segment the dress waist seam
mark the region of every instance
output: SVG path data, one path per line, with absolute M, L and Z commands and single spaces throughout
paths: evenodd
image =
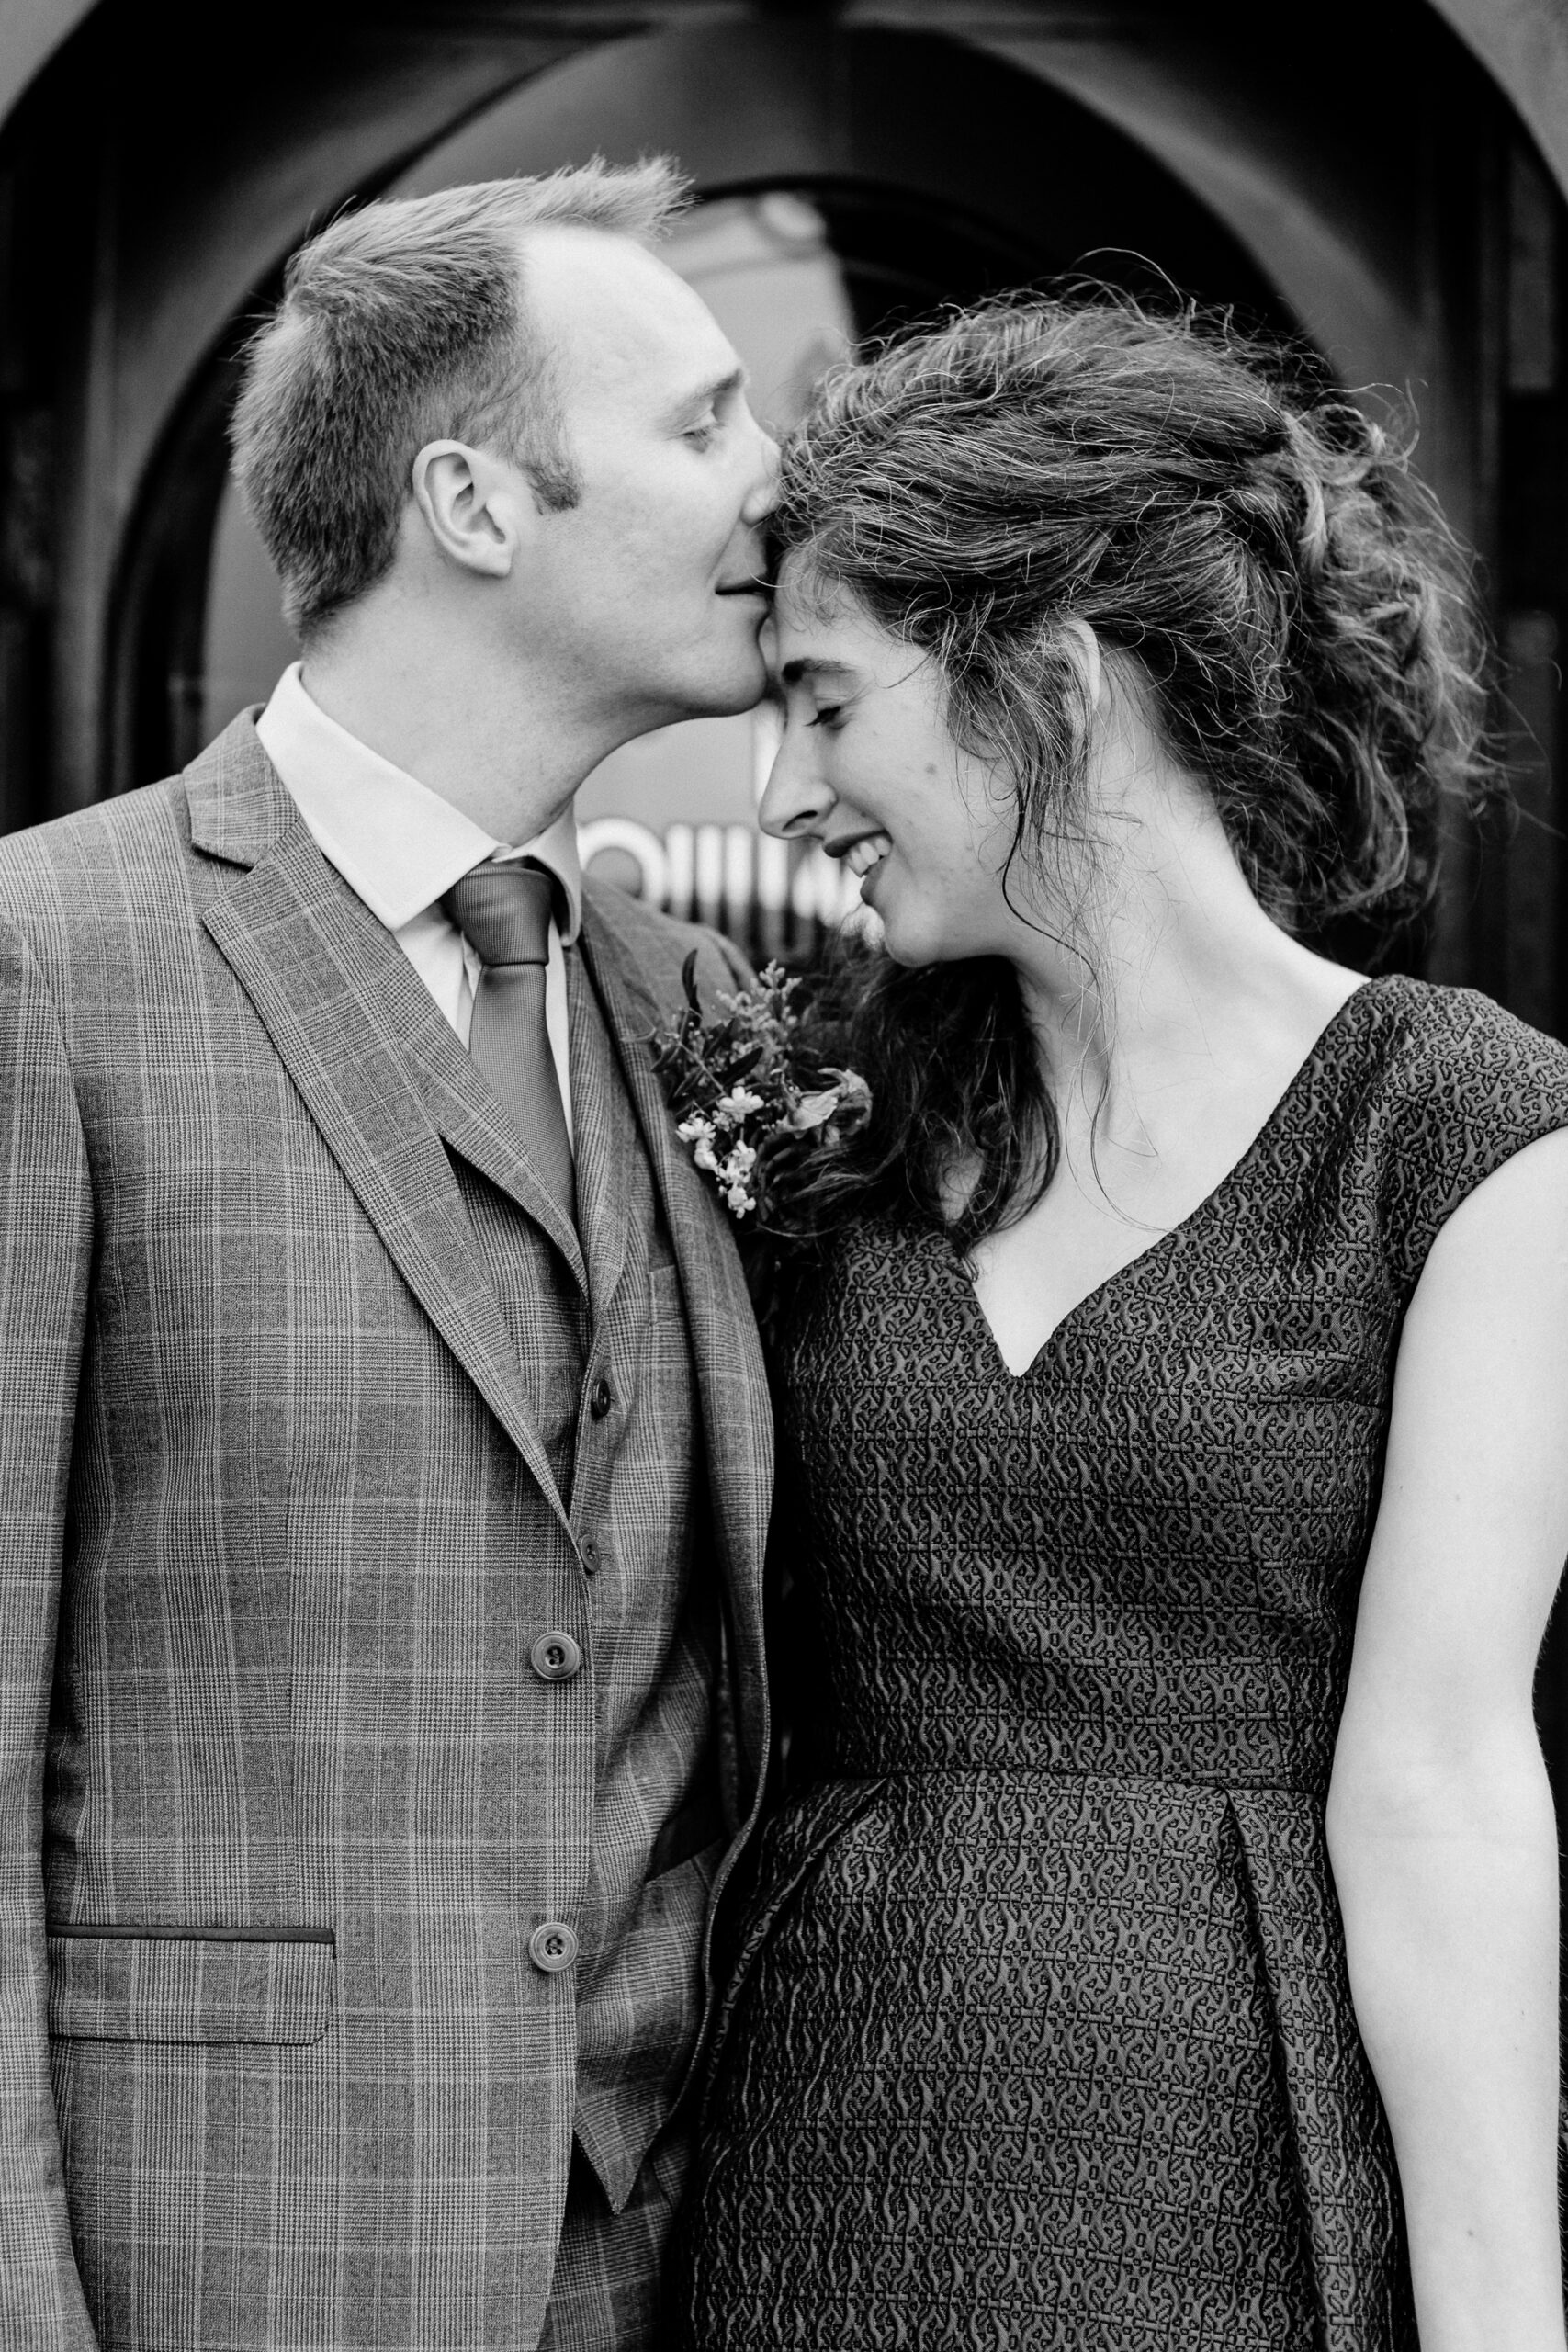
M 1235 1776 L 1213 1777 L 1146 1771 L 1115 1771 L 1098 1767 L 1026 1764 L 915 1767 L 871 1767 L 825 1772 L 817 1777 L 825 1781 L 983 1780 L 998 1777 L 1151 1783 L 1176 1789 L 1208 1790 L 1221 1794 L 1282 1795 L 1322 1804 L 1325 1792 L 1310 1782 L 1265 1781 Z

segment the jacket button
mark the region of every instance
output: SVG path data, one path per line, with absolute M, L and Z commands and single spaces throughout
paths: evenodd
M 580 1555 L 585 1568 L 590 1574 L 597 1573 L 601 1566 L 603 1555 L 601 1546 L 593 1539 L 582 1539 L 579 1546 Z
M 531 1645 L 530 1660 L 536 1674 L 544 1681 L 553 1683 L 569 1681 L 578 1674 L 582 1663 L 582 1654 L 579 1643 L 569 1634 L 562 1631 L 549 1631 L 540 1635 Z
M 579 1942 L 576 1934 L 568 1924 L 547 1920 L 535 1929 L 529 1939 L 529 1953 L 534 1964 L 544 1973 L 558 1973 L 570 1967 L 578 1955 Z
M 601 1377 L 594 1385 L 591 1395 L 590 1407 L 592 1417 L 596 1420 L 601 1420 L 608 1415 L 614 1403 L 614 1393 L 607 1379 Z

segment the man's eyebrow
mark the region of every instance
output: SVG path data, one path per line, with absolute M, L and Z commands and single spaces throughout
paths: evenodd
M 742 390 L 747 382 L 747 371 L 743 365 L 738 365 L 720 377 L 716 379 L 682 397 L 671 410 L 671 415 L 678 417 L 699 412 Z

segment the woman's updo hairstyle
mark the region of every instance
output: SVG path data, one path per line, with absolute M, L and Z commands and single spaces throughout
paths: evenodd
M 1150 689 L 1149 710 L 1175 758 L 1207 788 L 1259 902 L 1290 931 L 1314 933 L 1343 916 L 1369 918 L 1390 936 L 1427 908 L 1435 891 L 1439 805 L 1483 783 L 1481 654 L 1459 549 L 1401 441 L 1341 393 L 1308 384 L 1291 357 L 1190 308 L 1166 316 L 1098 288 L 1080 297 L 1011 297 L 952 316 L 830 379 L 786 449 L 773 531 L 780 554 L 803 553 L 812 580 L 851 593 L 879 625 L 939 662 L 954 739 L 1009 775 L 1016 794 L 1015 867 L 1051 874 L 1053 842 L 1095 844 L 1081 800 L 1087 738 L 1080 672 L 1060 624 L 1089 624 L 1109 655 L 1133 656 Z M 944 1166 L 978 1153 L 982 1179 L 955 1230 L 966 1240 L 1023 1211 L 1050 1179 L 1056 1141 L 1007 979 L 992 965 L 877 973 L 855 1023 L 879 1098 L 874 1125 L 840 1171 L 822 1170 L 824 1214 L 848 1179 L 859 1207 L 891 1189 L 940 1215 Z M 951 1018 L 972 1046 L 981 1014 L 993 1066 L 931 1068 Z M 924 1042 L 930 1082 L 905 1069 Z

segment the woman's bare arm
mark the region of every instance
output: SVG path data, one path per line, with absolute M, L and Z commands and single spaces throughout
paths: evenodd
M 1356 2012 L 1393 2129 L 1407 2217 L 1422 2352 L 1563 2352 L 1558 2232 L 1557 1832 L 1531 1711 L 1536 1657 L 1568 1544 L 1568 1134 L 1534 1143 L 1480 1185 L 1443 1228 L 1423 1272 L 1401 1339 L 1382 1501 L 1361 1595 L 1350 1681 L 1328 1801 L 1329 1847 L 1344 1916 Z

